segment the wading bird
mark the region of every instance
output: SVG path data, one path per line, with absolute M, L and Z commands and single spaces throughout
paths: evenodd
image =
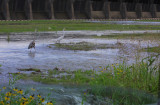
M 32 49 L 33 47 L 35 50 L 35 37 L 34 40 L 31 42 L 30 43 L 28 47 L 28 49 Z M 37 28 L 35 28 L 35 35 L 37 32 Z M 31 51 L 32 50 L 30 50 L 30 51 Z
M 64 27 L 63 31 L 63 35 L 56 39 L 56 43 L 60 43 L 60 41 L 64 38 L 65 34 L 64 30 L 66 29 Z
M 29 44 L 28 49 L 30 49 L 34 48 L 35 50 L 35 40 L 34 40 Z

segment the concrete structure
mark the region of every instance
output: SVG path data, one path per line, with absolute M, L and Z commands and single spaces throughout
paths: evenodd
M 132 19 L 151 18 L 160 18 L 160 0 L 0 0 L 0 20 L 22 20 L 49 19 Z

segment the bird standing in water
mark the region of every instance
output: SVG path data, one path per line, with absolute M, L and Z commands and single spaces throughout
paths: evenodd
M 34 40 L 31 42 L 30 43 L 28 47 L 28 49 L 32 49 L 33 47 L 35 50 L 35 37 Z M 35 28 L 35 35 L 37 32 L 37 28 Z M 31 51 L 32 50 L 30 50 L 30 51 Z
M 64 32 L 65 28 L 64 27 L 63 31 L 63 35 L 56 39 L 56 43 L 60 43 L 60 41 L 64 38 L 65 34 L 65 30 Z
M 35 40 L 34 40 L 29 44 L 28 49 L 30 49 L 34 48 L 35 50 Z

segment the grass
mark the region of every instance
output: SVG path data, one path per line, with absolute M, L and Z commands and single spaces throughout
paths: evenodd
M 102 69 L 99 71 L 91 70 L 81 71 L 83 70 L 69 71 L 62 71 L 66 73 L 67 74 L 62 76 L 57 70 L 56 72 L 49 70 L 48 74 L 40 73 L 35 75 L 31 74 L 23 74 L 22 79 L 30 79 L 34 81 L 43 83 L 48 84 L 55 84 L 59 83 L 68 84 L 86 85 L 91 88 L 88 94 L 92 94 L 96 96 L 104 97 L 108 97 L 112 99 L 114 104 L 123 105 L 139 105 L 152 103 L 156 102 L 156 95 L 158 92 L 158 83 L 157 85 L 159 78 L 158 72 L 158 68 L 155 64 L 154 66 L 153 64 L 157 58 L 157 56 L 153 56 L 155 57 L 149 57 L 144 59 L 140 62 L 130 65 L 126 65 L 125 63 L 119 64 L 115 64 L 109 65 L 105 67 L 99 67 Z M 54 75 L 58 75 L 55 78 Z M 109 88 L 106 87 L 111 87 Z
M 143 90 L 152 93 L 157 93 L 158 86 L 153 84 L 159 83 L 158 82 L 158 68 L 155 66 L 151 66 L 155 59 L 151 58 L 147 58 L 139 62 L 138 62 L 129 66 L 125 64 L 115 64 L 110 66 L 104 67 L 103 67 L 101 71 L 88 70 L 86 71 L 79 70 L 73 71 L 63 71 L 68 74 L 65 75 L 60 77 L 54 77 L 54 75 L 58 75 L 62 74 L 57 71 L 58 72 L 53 73 L 54 71 L 55 70 L 51 71 L 47 74 L 40 73 L 35 75 L 31 74 L 30 75 L 24 74 L 23 79 L 32 79 L 32 80 L 44 83 L 57 83 L 61 82 L 65 83 L 78 84 L 96 85 L 113 86 L 127 87 L 137 89 Z M 48 74 L 52 71 L 52 75 Z M 144 61 L 148 59 L 150 60 L 146 61 Z
M 153 52 L 160 54 L 160 46 L 155 46 L 157 47 L 149 47 L 142 49 L 142 51 Z
M 82 21 L 63 20 L 35 20 L 31 21 L 2 21 L 0 24 L 1 33 L 19 32 L 34 32 L 35 28 L 37 28 L 39 32 L 40 31 L 62 31 L 65 26 L 66 30 L 159 30 L 160 28 L 158 25 L 128 25 L 110 24 L 92 23 L 88 23 L 84 21 L 80 20 Z
M 137 33 L 133 34 L 125 34 L 111 35 L 106 35 L 98 36 L 94 36 L 94 38 L 100 38 L 115 39 L 130 39 L 137 40 L 141 39 L 146 40 L 159 40 L 160 38 L 160 33 L 144 33 L 142 34 Z
M 99 44 L 100 45 L 96 44 L 87 42 L 80 42 L 76 43 L 69 43 L 65 44 L 67 43 L 54 44 L 54 46 L 58 47 L 56 48 L 61 48 L 69 50 L 82 50 L 87 51 L 99 49 L 105 49 L 111 47 L 109 48 L 113 47 L 111 48 L 115 47 L 113 45 Z M 52 48 L 52 45 L 47 46 L 50 48 Z

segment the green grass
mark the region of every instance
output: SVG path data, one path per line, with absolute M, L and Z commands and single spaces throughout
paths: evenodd
M 63 20 L 35 20 L 31 21 L 2 21 L 0 24 L 1 33 L 19 32 L 34 32 L 35 28 L 37 28 L 39 32 L 40 31 L 62 31 L 65 26 L 66 30 L 159 30 L 160 28 L 158 25 L 126 25 L 110 24 L 92 23 L 88 23 L 84 21 L 80 20 L 82 21 Z M 50 27 L 51 29 L 48 28 Z
M 65 72 L 69 75 L 65 75 L 60 77 L 55 77 L 49 74 L 44 74 L 40 73 L 35 75 L 31 74 L 29 75 L 25 74 L 23 77 L 23 79 L 31 79 L 38 82 L 53 84 L 61 82 L 63 83 L 76 84 L 80 84 L 95 85 L 100 86 L 98 85 L 109 86 L 116 86 L 125 87 L 143 90 L 148 92 L 156 94 L 157 92 L 158 86 L 156 85 L 154 85 L 158 83 L 158 67 L 154 66 L 151 66 L 155 59 L 151 58 L 147 58 L 139 62 L 138 62 L 129 66 L 124 63 L 122 64 L 113 65 L 105 67 L 103 67 L 101 71 L 88 70 L 84 71 L 80 70 L 72 71 L 67 71 Z M 58 71 L 54 73 L 52 70 L 52 74 L 57 75 L 59 75 Z
M 148 33 L 138 34 L 134 33 L 136 34 L 124 34 L 112 35 L 108 35 L 96 36 L 92 36 L 95 38 L 101 38 L 114 39 L 127 39 L 140 40 L 138 39 L 147 40 L 159 40 L 160 38 L 160 34 L 158 33 Z
M 113 100 L 114 105 L 115 104 L 122 105 L 140 105 L 152 103 L 156 102 L 156 98 L 158 91 L 158 83 L 157 85 L 159 78 L 158 72 L 158 68 L 155 64 L 154 66 L 153 64 L 158 56 L 153 56 L 155 57 L 149 57 L 144 59 L 140 62 L 130 65 L 126 65 L 125 63 L 108 65 L 105 67 L 100 67 L 101 69 L 100 71 L 90 70 L 82 71 L 84 70 L 68 71 L 63 71 L 63 73 L 69 74 L 60 77 L 61 71 L 49 70 L 48 74 L 40 73 L 35 75 L 31 74 L 30 75 L 26 74 L 23 74 L 22 79 L 30 79 L 34 81 L 43 83 L 48 84 L 59 84 L 59 83 L 75 85 L 87 85 L 90 89 L 87 94 L 92 94 L 95 96 L 104 97 L 108 97 Z M 58 75 L 55 78 L 54 75 Z
M 159 53 L 160 55 L 160 46 L 155 46 L 157 47 L 148 47 L 141 50 L 143 51 L 152 52 Z

